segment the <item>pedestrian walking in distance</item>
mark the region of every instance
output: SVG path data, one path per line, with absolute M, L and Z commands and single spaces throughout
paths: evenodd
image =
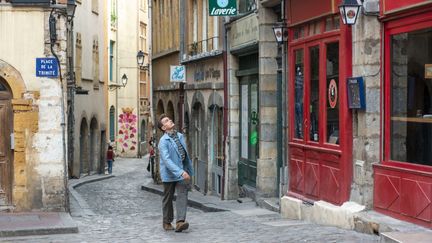
M 192 162 L 187 151 L 183 134 L 179 133 L 174 129 L 175 125 L 173 121 L 168 116 L 163 114 L 159 118 L 158 123 L 158 127 L 164 134 L 160 139 L 158 144 L 160 161 L 160 173 L 164 189 L 162 204 L 163 218 L 163 229 L 168 230 L 175 230 L 171 224 L 174 218 L 173 207 L 173 203 L 174 193 L 177 192 L 176 205 L 176 224 L 175 231 L 178 232 L 188 229 L 189 224 L 186 220 L 188 190 L 190 187 L 190 180 L 193 173 Z
M 115 154 L 113 150 L 113 148 L 110 144 L 108 147 L 106 160 L 107 160 L 108 169 L 108 173 L 111 174 L 112 174 L 112 168 L 114 160 Z

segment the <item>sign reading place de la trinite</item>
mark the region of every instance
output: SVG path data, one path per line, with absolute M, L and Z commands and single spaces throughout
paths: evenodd
M 230 16 L 237 15 L 237 9 L 236 0 L 209 0 L 209 15 L 212 16 Z

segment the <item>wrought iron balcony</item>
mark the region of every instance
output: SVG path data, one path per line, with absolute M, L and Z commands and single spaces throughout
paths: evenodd
M 185 54 L 182 60 L 186 62 L 189 61 L 213 56 L 218 55 L 222 53 L 219 42 L 219 37 L 217 36 L 215 37 L 209 38 L 201 41 L 195 42 L 188 44 L 186 55 Z

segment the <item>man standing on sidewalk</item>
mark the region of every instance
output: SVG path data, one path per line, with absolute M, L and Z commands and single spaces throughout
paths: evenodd
M 161 138 L 158 145 L 160 158 L 160 173 L 164 188 L 163 201 L 162 200 L 163 214 L 163 228 L 166 230 L 173 230 L 171 223 L 173 220 L 173 204 L 174 192 L 177 192 L 176 206 L 177 218 L 175 231 L 178 232 L 188 229 L 189 225 L 186 221 L 187 200 L 190 178 L 193 174 L 192 162 L 187 152 L 183 134 L 177 132 L 174 128 L 175 124 L 173 122 L 168 116 L 163 114 L 159 117 L 158 124 L 158 128 L 165 133 Z

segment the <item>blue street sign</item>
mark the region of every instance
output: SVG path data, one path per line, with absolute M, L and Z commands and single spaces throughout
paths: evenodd
M 54 58 L 36 58 L 36 76 L 39 77 L 58 77 L 58 64 L 56 59 Z

